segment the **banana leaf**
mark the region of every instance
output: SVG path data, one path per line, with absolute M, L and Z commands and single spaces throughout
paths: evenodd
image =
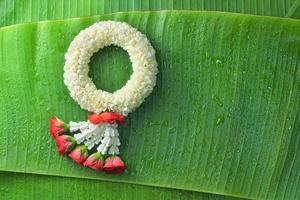
M 79 178 L 86 180 L 98 180 L 99 185 L 104 184 L 103 180 L 123 184 L 128 183 L 151 187 L 150 192 L 158 187 L 200 192 L 198 199 L 203 193 L 218 194 L 235 197 L 269 199 L 300 199 L 299 186 L 299 126 L 300 74 L 299 70 L 300 22 L 296 20 L 212 12 L 163 11 L 151 12 L 120 13 L 86 18 L 25 24 L 0 28 L 0 88 L 0 128 L 0 170 L 3 171 Z M 145 103 L 127 118 L 126 125 L 120 130 L 122 143 L 121 152 L 129 168 L 124 174 L 119 176 L 100 174 L 76 165 L 67 158 L 58 156 L 47 130 L 49 116 L 56 115 L 67 121 L 72 120 L 85 120 L 87 115 L 70 97 L 62 79 L 65 52 L 74 36 L 83 28 L 97 21 L 109 19 L 125 21 L 146 34 L 156 50 L 159 68 L 157 87 Z M 111 47 L 100 51 L 92 58 L 90 75 L 98 87 L 111 91 L 121 87 L 129 77 L 131 70 L 127 52 Z
M 183 200 L 187 199 L 194 200 L 215 200 L 219 199 L 230 200 L 237 200 L 237 198 L 223 196 L 211 194 L 207 194 L 195 192 L 191 192 L 182 190 L 170 189 L 129 184 L 108 182 L 102 182 L 93 180 L 81 179 L 77 179 L 65 177 L 54 177 L 38 175 L 34 174 L 34 175 L 19 173 L 8 173 L 0 172 L 1 180 L 0 179 L 1 186 L 1 199 L 56 199 L 91 200 L 100 199 L 105 200 L 118 199 L 127 200 L 143 199 L 147 200 L 160 199 L 172 200 L 174 199 Z
M 294 19 L 299 19 L 300 17 L 300 2 L 299 0 L 295 0 L 288 10 L 288 11 L 285 16 L 287 17 L 296 18 Z
M 0 13 L 0 26 L 4 26 L 19 23 L 53 19 L 61 19 L 73 17 L 82 17 L 123 11 L 138 11 L 161 10 L 201 10 L 220 11 L 233 12 L 257 15 L 263 15 L 283 17 L 300 18 L 300 0 L 2 0 L 0 3 L 1 12 Z

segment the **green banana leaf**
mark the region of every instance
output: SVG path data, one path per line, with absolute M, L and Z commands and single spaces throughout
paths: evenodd
M 299 68 L 300 22 L 296 20 L 212 12 L 198 12 L 162 11 L 151 12 L 121 13 L 80 19 L 35 23 L 5 27 L 0 29 L 1 52 L 0 57 L 0 106 L 0 124 L 2 128 L 0 144 L 0 171 L 6 171 L 72 177 L 88 180 L 92 179 L 111 181 L 121 184 L 130 183 L 140 185 L 135 187 L 151 186 L 148 192 L 155 191 L 159 187 L 247 198 L 274 199 L 300 199 L 299 186 L 299 123 L 300 75 Z M 126 21 L 147 35 L 157 52 L 159 68 L 157 87 L 144 104 L 127 118 L 126 125 L 120 130 L 122 144 L 121 153 L 129 169 L 121 176 L 100 174 L 76 165 L 66 157 L 59 157 L 47 130 L 49 116 L 56 115 L 67 121 L 72 120 L 85 120 L 87 115 L 70 97 L 62 79 L 64 54 L 74 36 L 83 28 L 97 21 L 110 19 Z M 113 47 L 102 50 L 92 58 L 90 74 L 98 87 L 111 91 L 121 87 L 128 78 L 131 72 L 130 64 L 126 52 Z M 197 198 L 209 194 L 197 193 Z M 76 179 L 65 178 L 68 182 Z M 106 183 L 97 181 L 99 185 Z
M 160 199 L 173 199 L 184 200 L 188 199 L 193 200 L 215 200 L 219 199 L 230 200 L 236 200 L 238 199 L 224 196 L 179 190 L 145 186 L 121 183 L 103 182 L 93 180 L 81 179 L 76 179 L 64 177 L 54 177 L 38 175 L 33 175 L 18 173 L 5 173 L 1 172 L 0 174 L 1 178 L 0 183 L 4 185 L 0 188 L 1 194 L 1 199 L 54 199 L 91 200 L 100 199 L 104 200 L 119 199 L 138 200 L 143 199 L 147 200 Z
M 161 10 L 202 10 L 221 11 L 260 15 L 265 15 L 283 17 L 300 18 L 300 0 L 2 0 L 0 3 L 1 12 L 0 13 L 0 26 L 4 26 L 19 23 L 53 19 L 61 19 L 73 17 L 81 17 L 124 11 L 138 11 Z
M 299 19 L 300 17 L 300 0 L 294 0 L 293 4 L 291 4 L 291 5 L 285 16 L 288 17 Z

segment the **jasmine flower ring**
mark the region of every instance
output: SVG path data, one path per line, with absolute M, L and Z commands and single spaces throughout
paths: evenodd
M 106 111 L 110 111 L 118 113 L 127 113 L 131 112 L 141 104 L 144 100 L 152 91 L 156 83 L 157 65 L 155 57 L 155 51 L 148 40 L 146 36 L 124 22 L 110 21 L 103 21 L 94 24 L 80 32 L 71 43 L 65 56 L 64 75 L 64 82 L 70 92 L 71 97 L 84 109 L 96 113 L 101 113 Z M 133 72 L 126 84 L 120 89 L 112 93 L 97 89 L 91 78 L 88 76 L 90 59 L 96 51 L 110 45 L 114 45 L 122 48 L 128 52 L 130 60 L 132 63 Z

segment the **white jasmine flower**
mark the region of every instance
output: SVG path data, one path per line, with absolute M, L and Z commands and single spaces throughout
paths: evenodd
M 64 77 L 64 82 L 68 88 L 71 96 L 82 108 L 92 112 L 99 113 L 106 111 L 111 111 L 124 114 L 125 116 L 141 104 L 147 96 L 151 93 L 156 82 L 157 64 L 155 57 L 155 52 L 153 48 L 145 35 L 141 33 L 126 23 L 113 21 L 104 21 L 96 23 L 80 32 L 71 43 L 65 56 Z M 112 93 L 97 89 L 92 80 L 88 76 L 89 68 L 88 64 L 92 55 L 100 49 L 110 45 L 114 45 L 122 48 L 128 52 L 133 68 L 133 72 L 130 78 L 124 87 Z M 71 132 L 78 132 L 78 127 L 74 125 Z M 82 130 L 86 129 L 86 126 L 81 126 Z

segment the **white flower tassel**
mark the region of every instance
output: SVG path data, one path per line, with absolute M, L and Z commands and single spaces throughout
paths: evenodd
M 119 150 L 118 146 L 120 146 L 119 134 L 117 129 L 117 125 L 115 122 L 111 127 L 107 127 L 104 133 L 104 137 L 101 141 L 101 145 L 97 148 L 98 152 L 102 153 L 104 155 L 108 153 L 109 154 L 113 155 L 117 155 L 119 154 Z
M 97 150 L 99 152 L 103 155 L 109 154 L 112 155 L 117 155 L 119 154 L 119 150 L 118 146 L 120 146 L 119 134 L 117 128 L 118 127 L 117 123 L 109 124 L 111 123 L 106 123 L 104 122 L 96 125 L 89 122 L 90 121 L 84 122 L 74 122 L 72 121 L 69 123 L 70 127 L 70 131 L 74 133 L 74 137 L 77 143 L 79 144 L 83 143 L 87 146 L 89 150 L 98 145 Z

